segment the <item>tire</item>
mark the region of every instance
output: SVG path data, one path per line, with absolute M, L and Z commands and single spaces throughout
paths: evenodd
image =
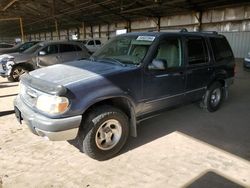
M 21 75 L 27 73 L 28 71 L 25 67 L 21 66 L 16 66 L 14 67 L 13 67 L 10 73 L 10 74 L 7 79 L 12 82 L 18 82 L 20 78 Z
M 220 106 L 224 98 L 224 94 L 222 84 L 218 82 L 215 82 L 208 88 L 205 94 L 201 103 L 201 107 L 209 112 L 214 112 L 219 109 Z
M 101 106 L 89 113 L 83 122 L 84 124 L 82 125 L 77 137 L 81 152 L 82 151 L 90 157 L 97 160 L 101 161 L 109 159 L 115 156 L 122 148 L 126 142 L 128 137 L 129 133 L 128 117 L 120 110 L 116 108 L 109 106 Z

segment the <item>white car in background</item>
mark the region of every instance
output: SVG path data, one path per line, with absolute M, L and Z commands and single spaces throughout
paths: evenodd
M 99 49 L 99 47 L 100 49 L 102 45 L 102 41 L 99 39 L 87 39 L 82 41 L 81 41 L 86 48 L 92 53 L 93 53 Z

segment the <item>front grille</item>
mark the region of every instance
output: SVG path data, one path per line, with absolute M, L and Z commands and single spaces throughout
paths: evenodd
M 39 92 L 35 90 L 32 88 L 26 86 L 22 84 L 20 84 L 20 95 L 23 100 L 27 105 L 32 107 L 36 105 L 36 102 L 39 95 Z
M 2 64 L 2 68 L 5 72 L 7 70 L 6 63 L 3 62 Z

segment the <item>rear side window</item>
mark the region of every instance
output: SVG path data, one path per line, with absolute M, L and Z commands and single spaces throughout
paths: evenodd
M 196 38 L 189 38 L 187 42 L 188 54 L 188 61 L 189 65 L 192 65 L 206 63 L 208 62 L 208 55 L 207 48 L 205 42 L 203 38 L 198 37 Z
M 88 42 L 88 45 L 94 45 L 94 41 L 92 40 Z
M 75 46 L 76 45 L 66 44 L 60 44 L 60 53 L 69 52 L 76 51 Z
M 233 54 L 229 45 L 226 39 L 224 38 L 210 38 L 210 41 L 212 48 L 215 60 L 218 61 L 222 60 L 226 58 L 230 58 L 233 57 Z
M 96 45 L 101 45 L 101 44 L 100 40 L 95 40 Z

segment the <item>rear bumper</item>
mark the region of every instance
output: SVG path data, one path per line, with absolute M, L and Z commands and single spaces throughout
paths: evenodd
M 37 135 L 41 136 L 53 141 L 70 140 L 74 139 L 77 136 L 80 124 L 81 124 L 82 116 L 80 115 L 66 118 L 54 119 L 46 117 L 40 114 L 35 112 L 31 109 L 25 104 L 24 104 L 18 95 L 14 102 L 14 104 L 16 111 L 16 115 L 20 121 L 20 123 L 23 119 L 28 126 L 31 131 L 32 132 Z M 17 113 L 20 112 L 19 114 Z

